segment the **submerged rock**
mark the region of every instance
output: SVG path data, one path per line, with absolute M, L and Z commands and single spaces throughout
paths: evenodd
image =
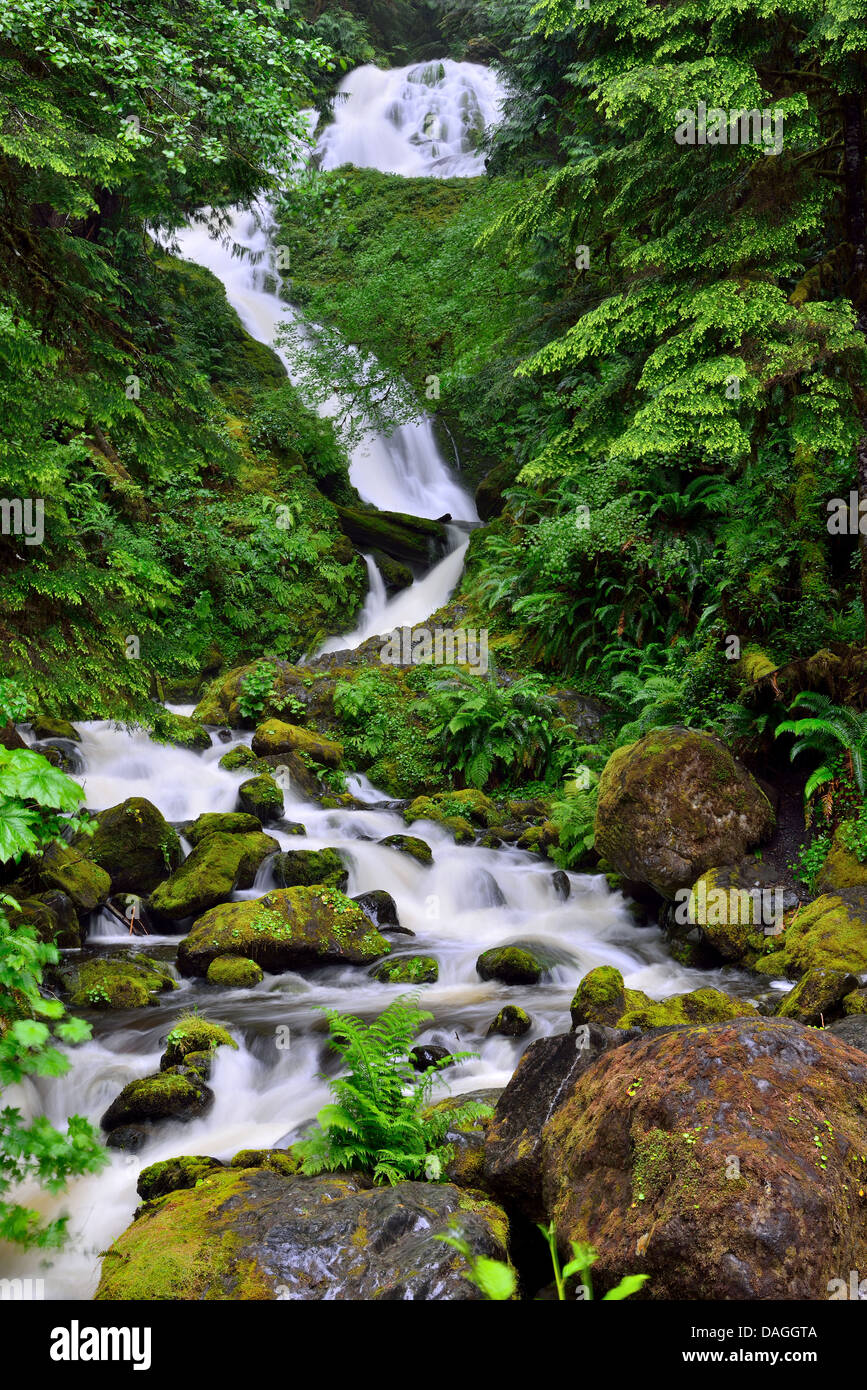
M 138 953 L 130 956 L 100 956 L 87 960 L 66 964 L 58 972 L 64 991 L 68 993 L 71 1006 L 77 1008 L 113 1009 L 124 1010 L 144 1007 L 161 1003 L 160 994 L 179 988 L 167 965 Z
M 76 848 L 110 875 L 112 893 L 128 892 L 147 895 L 182 862 L 182 850 L 177 834 L 151 802 L 141 797 L 133 797 L 97 815 L 97 827 L 92 839 L 82 836 L 75 841 Z
M 225 904 L 211 909 L 195 923 L 190 934 L 179 943 L 178 967 L 186 975 L 205 975 L 213 959 L 222 955 L 245 956 L 269 971 L 277 973 L 323 963 L 365 964 L 391 952 L 390 944 L 382 937 L 359 906 L 335 889 L 300 887 L 273 891 L 260 899 Z
M 519 1037 L 525 1035 L 532 1026 L 532 1019 L 524 1010 L 514 1005 L 506 1005 L 497 1015 L 486 1030 L 488 1036 L 497 1034 L 508 1037 Z
M 506 1261 L 509 1224 L 503 1210 L 491 1201 L 448 1184 L 402 1182 L 393 1187 L 374 1186 L 364 1174 L 339 1174 L 308 1178 L 282 1175 L 264 1167 L 232 1168 L 207 1173 L 194 1188 L 171 1192 L 157 1204 L 142 1208 L 131 1226 L 112 1244 L 104 1259 L 96 1300 L 338 1300 L 342 1301 L 481 1300 L 483 1295 L 464 1276 L 466 1264 L 453 1248 L 434 1237 L 447 1233 L 454 1217 L 474 1254 Z
M 772 832 L 775 817 L 769 801 L 750 774 L 715 737 L 686 728 L 674 727 L 654 730 L 633 744 L 617 749 L 605 765 L 600 782 L 595 828 L 596 851 L 627 878 L 651 885 L 662 897 L 673 898 L 677 890 L 689 888 L 710 868 L 739 862 L 747 850 L 761 844 Z

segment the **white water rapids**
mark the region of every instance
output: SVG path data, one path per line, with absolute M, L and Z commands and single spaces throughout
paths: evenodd
M 285 849 L 337 847 L 349 868 L 349 895 L 382 888 L 394 896 L 400 920 L 416 937 L 392 935 L 394 954 L 431 954 L 439 961 L 439 982 L 421 990 L 422 1004 L 436 1019 L 419 1040 L 479 1052 L 480 1058 L 444 1075 L 453 1092 L 505 1085 L 529 1041 L 570 1027 L 569 1002 L 579 979 L 597 964 L 615 964 L 629 984 L 656 997 L 724 981 L 724 974 L 685 969 L 672 961 L 658 928 L 637 928 L 621 896 L 609 892 L 604 877 L 570 874 L 570 897 L 558 896 L 551 865 L 519 850 L 457 846 L 441 827 L 426 821 L 412 827 L 434 850 L 431 868 L 375 842 L 407 827 L 363 777 L 349 783 L 367 809 L 327 811 L 287 791 L 285 815 L 306 827 L 306 839 L 268 827 Z M 50 1215 L 71 1212 L 71 1242 L 56 1256 L 0 1247 L 0 1277 L 42 1277 L 47 1299 L 89 1299 L 97 1285 L 101 1252 L 126 1227 L 137 1204 L 135 1181 L 144 1165 L 182 1153 L 229 1158 L 241 1148 L 273 1146 L 314 1115 L 328 1095 L 318 1074 L 325 1058 L 325 1026 L 316 1006 L 326 1005 L 372 1018 L 401 991 L 373 980 L 363 968 L 330 968 L 268 976 L 253 989 L 229 990 L 186 979 L 155 1008 L 91 1016 L 94 1039 L 70 1053 L 71 1070 L 63 1079 L 33 1079 L 4 1093 L 3 1101 L 31 1115 L 45 1113 L 62 1129 L 69 1114 L 80 1113 L 96 1123 L 126 1082 L 156 1071 L 166 1037 L 179 1013 L 192 1006 L 230 1028 L 240 1048 L 219 1050 L 210 1083 L 217 1099 L 209 1115 L 188 1124 L 165 1123 L 139 1156 L 112 1152 L 110 1166 L 97 1176 L 77 1180 L 55 1199 L 33 1186 L 12 1195 Z M 335 122 L 323 134 L 319 148 L 327 168 L 349 160 L 407 174 L 472 175 L 482 171 L 474 135 L 497 114 L 499 94 L 487 69 L 446 62 L 391 73 L 364 68 L 345 79 Z M 146 796 L 173 822 L 234 808 L 245 772 L 229 773 L 217 765 L 227 746 L 216 742 L 204 755 L 162 745 L 106 722 L 80 725 L 87 807 L 101 810 L 132 796 Z M 352 457 L 352 479 L 362 496 L 381 507 L 423 515 L 476 519 L 472 501 L 449 473 L 427 420 L 375 440 Z M 218 274 L 247 331 L 270 344 L 288 307 L 265 287 L 267 263 L 235 258 L 197 227 L 182 235 L 183 254 Z M 353 645 L 368 635 L 424 619 L 447 598 L 459 579 L 465 540 L 436 567 L 390 603 L 371 561 L 371 592 L 356 632 L 333 643 Z M 542 983 L 528 990 L 480 981 L 474 965 L 482 950 L 516 941 L 531 943 L 551 965 Z M 87 951 L 129 949 L 173 959 L 178 937 L 131 939 L 104 913 L 93 923 Z M 508 1001 L 527 1007 L 533 1028 L 523 1040 L 485 1036 L 489 1023 Z M 235 235 L 252 250 L 268 250 L 264 222 L 248 214 L 235 220 Z M 255 888 L 243 896 L 260 896 L 271 885 L 266 861 Z

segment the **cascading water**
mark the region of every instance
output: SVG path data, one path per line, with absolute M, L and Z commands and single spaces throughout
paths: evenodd
M 429 821 L 412 827 L 433 849 L 430 868 L 376 842 L 407 827 L 364 776 L 355 776 L 349 786 L 365 809 L 324 810 L 289 789 L 285 797 L 287 818 L 305 825 L 304 848 L 336 847 L 349 867 L 349 894 L 384 888 L 394 898 L 401 923 L 416 937 L 392 937 L 395 954 L 433 954 L 439 962 L 439 983 L 425 987 L 421 998 L 436 1020 L 420 1040 L 481 1055 L 445 1077 L 454 1092 L 504 1085 L 529 1041 L 569 1027 L 569 1002 L 578 979 L 598 964 L 615 964 L 630 985 L 656 997 L 709 984 L 732 989 L 732 971 L 694 971 L 672 962 L 658 928 L 637 928 L 621 896 L 609 892 L 604 877 L 569 874 L 570 897 L 562 899 L 550 866 L 522 850 L 458 846 L 441 826 Z M 99 1277 L 99 1254 L 127 1225 L 137 1204 L 135 1182 L 141 1167 L 184 1152 L 227 1158 L 242 1148 L 274 1146 L 314 1115 L 327 1096 L 318 1074 L 324 1054 L 323 1004 L 371 1018 L 395 997 L 395 987 L 376 982 L 362 968 L 329 968 L 267 977 L 255 988 L 229 990 L 186 979 L 157 1006 L 134 1013 L 93 1014 L 94 1039 L 71 1053 L 71 1071 L 63 1079 L 33 1078 L 4 1093 L 4 1102 L 64 1126 L 67 1114 L 79 1113 L 96 1122 L 126 1082 L 153 1072 L 177 1014 L 192 1006 L 231 1029 L 240 1047 L 218 1051 L 211 1082 L 217 1100 L 208 1115 L 187 1124 L 165 1123 L 139 1156 L 112 1152 L 108 1170 L 71 1183 L 66 1193 L 53 1198 L 33 1187 L 14 1195 L 48 1215 L 71 1212 L 71 1243 L 55 1256 L 0 1247 L 0 1277 L 43 1277 L 48 1299 L 89 1298 Z M 335 121 L 323 134 L 319 149 L 326 168 L 348 160 L 406 174 L 473 175 L 483 170 L 475 136 L 499 111 L 497 81 L 486 68 L 447 62 L 388 73 L 365 67 L 345 79 Z M 190 819 L 203 812 L 233 810 L 244 773 L 220 769 L 221 744 L 202 754 L 152 743 L 146 736 L 105 723 L 82 724 L 80 752 L 88 807 L 100 810 L 137 794 L 149 798 L 172 822 Z M 450 475 L 426 419 L 373 442 L 352 456 L 352 480 L 365 498 L 386 509 L 472 521 L 476 516 L 471 500 Z M 267 287 L 267 219 L 246 213 L 234 218 L 235 239 L 263 257 L 238 259 L 198 227 L 181 236 L 182 253 L 216 272 L 248 333 L 269 344 L 289 309 Z M 370 559 L 371 591 L 355 632 L 328 642 L 326 649 L 361 643 L 366 637 L 423 619 L 445 601 L 459 579 L 466 538 L 455 528 L 451 553 L 411 588 L 390 601 Z M 516 997 L 506 986 L 479 980 L 474 961 L 487 948 L 519 940 L 530 943 L 550 963 L 547 977 L 526 998 L 534 1026 L 522 1040 L 485 1035 L 499 1008 Z M 86 951 L 125 948 L 173 960 L 177 937 L 130 938 L 115 918 L 103 913 L 93 924 Z M 253 889 L 237 897 L 259 897 L 271 885 L 267 860 Z M 269 826 L 283 848 L 299 848 L 299 839 Z

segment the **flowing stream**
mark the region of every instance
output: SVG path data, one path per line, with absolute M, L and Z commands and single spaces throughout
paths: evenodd
M 673 962 L 658 928 L 636 926 L 622 896 L 610 892 L 603 876 L 569 874 L 570 896 L 563 898 L 551 865 L 519 850 L 458 846 L 435 822 L 418 822 L 411 831 L 429 841 L 435 860 L 430 868 L 376 841 L 407 829 L 401 816 L 364 777 L 353 777 L 349 785 L 365 809 L 324 810 L 290 790 L 285 793 L 285 818 L 305 825 L 306 839 L 267 826 L 285 849 L 336 847 L 349 869 L 349 895 L 382 888 L 394 897 L 401 923 L 416 936 L 391 935 L 394 954 L 432 954 L 439 962 L 439 982 L 422 988 L 422 1004 L 435 1018 L 419 1041 L 478 1052 L 478 1058 L 444 1075 L 453 1093 L 504 1085 L 530 1041 L 569 1028 L 569 1003 L 578 980 L 595 965 L 615 964 L 630 985 L 658 998 L 700 986 L 724 986 L 731 973 L 690 970 Z M 272 976 L 252 989 L 229 990 L 186 979 L 155 1008 L 90 1016 L 94 1039 L 71 1052 L 71 1071 L 61 1079 L 34 1078 L 4 1094 L 4 1102 L 31 1114 L 44 1112 L 61 1128 L 72 1112 L 96 1122 L 126 1082 L 155 1071 L 174 1019 L 191 1005 L 230 1028 L 240 1047 L 218 1051 L 210 1084 L 217 1098 L 209 1115 L 186 1124 L 166 1123 L 137 1156 L 115 1152 L 103 1173 L 75 1181 L 56 1199 L 33 1187 L 15 1195 L 49 1215 L 71 1212 L 71 1241 L 57 1256 L 0 1248 L 0 1277 L 42 1277 L 47 1299 L 88 1299 L 99 1281 L 99 1253 L 128 1225 L 137 1204 L 135 1182 L 141 1167 L 182 1152 L 228 1158 L 242 1148 L 275 1146 L 314 1116 L 328 1094 L 319 1074 L 327 1056 L 322 1005 L 375 1017 L 400 990 L 374 981 L 363 967 L 330 967 Z M 406 174 L 471 175 L 482 171 L 474 136 L 498 111 L 496 80 L 486 68 L 448 62 L 389 72 L 364 67 L 345 79 L 335 121 L 321 136 L 320 153 L 327 168 L 350 160 Z M 79 725 L 87 807 L 97 810 L 144 795 L 175 823 L 208 811 L 233 811 L 245 772 L 227 772 L 217 765 L 227 746 L 216 741 L 204 755 L 155 744 L 144 735 L 102 721 Z M 380 437 L 352 456 L 352 478 L 362 495 L 379 506 L 423 515 L 475 520 L 474 506 L 441 458 L 429 420 Z M 215 270 L 248 332 L 269 343 L 288 307 L 265 287 L 266 272 L 193 228 L 182 236 L 183 254 Z M 465 537 L 456 529 L 451 553 L 407 591 L 390 601 L 370 559 L 371 590 L 356 631 L 326 645 L 354 645 L 369 635 L 423 619 L 446 600 L 460 576 Z M 514 941 L 528 943 L 548 964 L 547 974 L 537 986 L 521 990 L 479 980 L 474 964 L 482 950 Z M 173 961 L 177 935 L 131 939 L 110 914 L 98 914 L 85 950 L 140 951 Z M 516 1001 L 532 1014 L 533 1029 L 521 1040 L 485 1035 L 499 1008 Z M 254 249 L 268 249 L 265 223 L 236 218 L 236 233 Z M 253 889 L 239 897 L 261 896 L 272 884 L 267 860 Z

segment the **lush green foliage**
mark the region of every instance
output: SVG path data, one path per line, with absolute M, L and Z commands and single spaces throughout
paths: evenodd
M 775 736 L 794 734 L 796 740 L 789 751 L 791 760 L 806 752 L 818 755 L 821 763 L 809 776 L 804 791 L 805 804 L 809 804 L 818 791 L 824 787 L 823 798 L 830 798 L 841 789 L 841 782 L 848 782 L 862 800 L 867 792 L 867 712 L 858 712 L 852 708 L 837 706 L 829 697 L 818 692 L 802 691 L 793 700 L 792 709 L 806 709 L 812 712 L 809 716 L 784 721 L 776 727 Z M 845 761 L 845 772 L 842 780 L 834 759 L 841 751 Z
M 421 1026 L 434 1016 L 416 1008 L 417 996 L 399 996 L 372 1024 L 327 1008 L 331 1048 L 341 1056 L 348 1070 L 346 1075 L 328 1081 L 335 1101 L 318 1112 L 316 1132 L 294 1149 L 303 1159 L 303 1173 L 367 1168 L 377 1180 L 394 1183 L 407 1178 L 439 1179 L 452 1151 L 443 1139 L 450 1128 L 491 1113 L 490 1108 L 474 1102 L 446 1111 L 427 1108 L 437 1075 L 443 1067 L 477 1054 L 459 1052 L 416 1073 L 410 1051 Z

